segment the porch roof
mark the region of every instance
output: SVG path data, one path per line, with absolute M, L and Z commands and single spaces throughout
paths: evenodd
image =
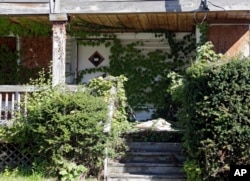
M 98 30 L 105 32 L 136 32 L 160 30 L 165 30 L 181 32 L 188 32 L 193 31 L 195 24 L 198 24 L 205 20 L 210 23 L 237 24 L 250 24 L 250 5 L 249 0 L 225 0 L 221 1 L 215 0 L 210 0 L 208 1 L 202 0 L 121 0 L 42 0 L 0 0 L 0 15 L 11 17 L 14 21 L 18 23 L 18 18 L 22 16 L 35 20 L 40 21 L 42 20 L 50 23 L 49 15 L 56 15 L 66 14 L 70 19 L 70 24 L 75 28 L 88 28 L 85 23 L 87 22 L 103 26 Z
M 152 31 L 163 30 L 181 32 L 190 32 L 194 30 L 195 25 L 200 23 L 204 20 L 209 23 L 214 24 L 250 24 L 250 15 L 249 11 L 216 11 L 212 12 L 200 12 L 170 13 L 143 13 L 109 14 L 68 14 L 69 18 L 69 27 L 74 28 L 84 29 L 90 31 L 89 27 L 86 23 L 94 24 L 100 26 L 98 30 L 102 32 L 139 32 Z M 51 22 L 48 15 L 28 15 L 24 16 L 10 16 L 13 22 L 19 23 L 19 18 L 24 17 L 30 19 L 34 21 L 44 21 L 48 23 L 52 23 Z

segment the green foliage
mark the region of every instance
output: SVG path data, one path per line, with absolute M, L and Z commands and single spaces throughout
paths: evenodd
M 179 74 L 178 74 L 175 72 L 171 72 L 166 76 L 170 79 L 170 83 L 168 88 L 167 91 L 171 97 L 172 101 L 176 103 L 177 104 L 182 104 L 183 96 L 183 83 L 184 85 L 183 80 L 184 82 L 183 77 L 183 76 Z
M 203 23 L 199 25 L 198 24 L 198 28 L 200 32 L 200 40 L 198 44 L 200 46 L 204 45 L 208 40 L 208 38 L 209 24 L 206 22 Z
M 213 49 L 214 48 L 214 44 L 213 46 L 212 42 L 209 41 L 207 42 L 203 45 L 197 47 L 197 60 L 198 60 L 203 63 L 210 62 L 215 62 L 222 58 L 222 54 L 216 54 Z
M 109 153 L 108 153 L 110 157 L 114 158 L 121 155 L 125 150 L 126 149 L 124 141 L 121 137 L 122 133 L 132 130 L 132 124 L 128 121 L 132 119 L 131 116 L 132 113 L 129 111 L 129 107 L 125 93 L 124 84 L 127 80 L 127 78 L 122 75 L 121 75 L 117 77 L 109 76 L 104 79 L 102 78 L 93 79 L 88 86 L 88 90 L 89 88 L 92 95 L 102 96 L 105 101 L 106 102 L 110 102 L 112 99 L 114 102 L 114 111 L 113 115 L 112 120 L 111 119 L 112 125 L 110 135 L 110 140 L 106 143 L 108 143 Z M 111 88 L 115 88 L 115 93 L 110 91 L 113 89 Z
M 114 100 L 115 109 L 112 121 L 112 133 L 117 132 L 116 134 L 118 135 L 127 130 L 130 126 L 128 120 L 130 112 L 127 111 L 129 106 L 127 100 L 126 93 L 125 95 L 124 83 L 128 80 L 125 76 L 121 75 L 117 77 L 109 76 L 105 79 L 101 78 L 93 79 L 88 86 L 88 89 L 90 89 L 92 95 L 101 96 L 104 98 L 105 102 L 109 102 L 111 98 L 112 99 Z M 111 93 L 111 90 L 113 86 L 115 89 L 115 93 Z
M 116 41 L 114 46 L 111 47 L 110 66 L 109 70 L 111 75 L 117 76 L 123 74 L 129 79 L 125 84 L 125 89 L 128 96 L 128 101 L 130 105 L 134 108 L 138 108 L 142 105 L 153 104 L 157 107 L 162 107 L 165 103 L 164 99 L 164 95 L 166 92 L 167 85 L 166 85 L 161 82 L 166 82 L 167 66 L 166 60 L 167 58 L 167 54 L 159 50 L 154 51 L 147 54 L 147 56 L 143 55 L 140 50 L 135 48 L 140 42 L 134 43 L 127 46 L 123 46 L 119 41 Z
M 59 165 L 61 165 L 60 169 L 59 174 L 61 177 L 60 181 L 73 181 L 80 180 L 86 176 L 83 175 L 87 172 L 87 168 L 86 168 L 82 165 L 76 165 L 75 163 L 69 162 L 66 159 L 65 161 L 61 161 Z
M 50 181 L 54 180 L 50 178 L 46 178 L 46 175 L 45 175 L 39 171 L 35 170 L 29 170 L 22 168 L 16 168 L 12 169 L 8 168 L 5 168 L 0 174 L 0 179 L 4 181 L 38 181 L 52 180 Z
M 8 36 L 11 34 L 15 35 L 16 36 L 24 36 L 22 37 L 29 36 L 50 36 L 52 32 L 51 25 L 47 23 L 40 20 L 41 21 L 35 21 L 30 19 L 24 18 L 19 18 L 18 24 L 17 22 L 13 22 L 9 17 L 0 17 L 0 36 Z
M 92 175 L 96 176 L 101 173 L 103 166 L 103 162 L 105 155 L 104 151 L 107 146 L 109 147 L 109 155 L 115 157 L 125 150 L 125 145 L 123 141 L 120 137 L 121 133 L 131 129 L 131 125 L 128 121 L 127 101 L 123 84 L 127 79 L 123 76 L 115 77 L 110 76 L 104 79 L 101 78 L 93 79 L 90 84 L 76 92 L 67 92 L 61 87 L 52 87 L 50 78 L 46 78 L 44 73 L 40 72 L 40 78 L 31 80 L 31 85 L 33 85 L 36 91 L 29 95 L 26 100 L 27 114 L 24 110 L 16 119 L 13 126 L 1 130 L 1 136 L 5 140 L 19 144 L 22 151 L 29 152 L 34 158 L 34 164 L 36 168 L 41 167 L 46 168 L 46 173 L 54 174 L 64 180 L 76 180 L 76 178 L 82 178 L 88 175 Z M 107 103 L 114 99 L 114 113 L 112 123 L 112 129 L 109 135 L 103 132 L 107 117 Z M 112 87 L 116 88 L 116 92 L 111 92 Z M 32 145 L 31 147 L 26 145 Z
M 201 169 L 200 169 L 198 164 L 193 160 L 187 160 L 186 162 L 185 160 L 184 166 L 184 170 L 187 174 L 187 181 L 202 181 L 201 174 Z
M 240 164 L 238 165 L 250 164 L 250 141 L 249 143 L 250 137 L 250 117 L 249 113 L 250 107 L 250 82 L 250 59 L 237 57 L 228 62 L 208 63 L 204 64 L 200 63 L 195 64 L 187 71 L 185 89 L 185 112 L 183 118 L 186 126 L 185 139 L 185 144 L 188 153 L 191 160 L 195 160 L 202 172 L 202 177 L 207 180 L 215 180 L 228 178 L 229 170 L 229 165 Z
M 82 70 L 79 74 L 78 80 L 80 83 L 81 78 L 86 74 L 97 72 L 103 72 L 115 76 L 124 75 L 128 80 L 124 84 L 128 101 L 131 106 L 134 110 L 142 109 L 141 107 L 145 105 L 154 105 L 156 108 L 161 109 L 172 107 L 172 102 L 167 101 L 170 93 L 166 91 L 171 85 L 171 81 L 168 75 L 170 72 L 175 71 L 182 72 L 185 66 L 191 62 L 185 58 L 189 56 L 192 60 L 192 53 L 195 48 L 195 42 L 192 34 L 184 36 L 183 40 L 176 40 L 174 33 L 169 32 L 157 33 L 155 37 L 161 37 L 167 39 L 171 48 L 170 52 L 159 50 L 150 51 L 146 54 L 141 50 L 135 47 L 139 46 L 143 46 L 143 42 L 134 42 L 124 46 L 119 39 L 113 37 L 113 41 L 110 45 L 110 40 L 104 42 L 109 44 L 106 46 L 110 46 L 111 56 L 109 57 L 110 61 L 110 67 L 102 67 Z M 96 42 L 95 46 L 98 46 L 100 42 Z M 86 34 L 83 36 L 86 38 Z M 83 45 L 89 45 L 88 43 Z M 168 105 L 166 107 L 166 101 Z M 165 110 L 167 113 L 169 110 Z
M 69 172 L 67 176 L 61 173 L 65 177 L 75 177 L 82 169 L 82 165 L 88 169 L 88 174 L 97 175 L 102 168 L 102 161 L 104 158 L 104 148 L 106 147 L 107 137 L 103 132 L 104 124 L 107 119 L 107 105 L 102 98 L 96 97 L 80 90 L 76 92 L 69 92 L 63 91 L 63 87 L 53 88 L 47 83 L 45 78 L 39 78 L 38 83 L 34 80 L 34 85 L 40 85 L 40 90 L 28 96 L 27 101 L 27 114 L 23 114 L 17 117 L 13 126 L 7 129 L 5 133 L 6 138 L 12 142 L 18 143 L 22 146 L 21 149 L 28 151 L 31 155 L 35 157 L 38 163 L 42 160 L 48 163 L 51 172 L 58 173 L 63 170 Z M 71 169 L 67 169 L 73 164 L 78 165 Z M 32 145 L 32 147 L 24 147 L 28 145 Z M 62 160 L 63 162 L 65 167 L 62 167 Z

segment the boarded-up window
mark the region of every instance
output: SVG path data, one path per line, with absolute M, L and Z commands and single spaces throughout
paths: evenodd
M 22 69 L 20 73 L 22 75 L 23 79 L 23 83 L 27 82 L 30 78 L 35 78 L 38 76 L 38 72 L 42 70 L 43 68 L 47 73 L 49 70 L 49 66 L 52 59 L 52 38 L 50 37 L 24 37 L 20 38 L 20 53 L 21 51 L 20 63 L 22 67 Z
M 209 39 L 215 46 L 215 50 L 217 53 L 221 53 L 225 54 L 229 56 L 234 56 L 240 53 L 244 53 L 243 54 L 248 56 L 249 52 L 249 26 L 247 25 L 211 25 L 209 29 Z
M 18 56 L 16 48 L 16 38 L 14 37 L 1 37 L 0 40 L 0 73 L 1 71 L 0 78 L 0 83 L 1 85 L 5 85 L 9 84 L 10 85 L 17 84 L 18 82 L 18 64 L 17 62 Z

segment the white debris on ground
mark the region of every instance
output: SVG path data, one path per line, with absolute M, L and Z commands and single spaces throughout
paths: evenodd
M 171 127 L 171 123 L 167 122 L 166 120 L 162 118 L 157 118 L 159 119 L 155 119 L 140 123 L 136 125 L 136 128 L 144 130 L 149 129 L 149 130 L 160 131 L 176 131 Z

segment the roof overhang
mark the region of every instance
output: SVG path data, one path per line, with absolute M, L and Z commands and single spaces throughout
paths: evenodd
M 151 0 L 0 0 L 0 14 L 4 15 L 31 14 L 42 14 L 59 13 L 86 14 L 102 14 L 106 13 L 110 14 L 117 13 L 163 13 L 174 12 L 179 13 L 189 12 L 209 10 L 210 11 L 235 11 L 250 10 L 250 5 L 249 0 L 220 0 L 222 1 L 214 0 Z
M 0 0 L 0 15 L 10 17 L 18 23 L 18 17 L 24 17 L 39 21 L 48 21 L 65 20 L 69 20 L 69 23 L 72 28 L 77 28 L 88 29 L 87 23 L 99 26 L 99 30 L 105 32 L 139 32 L 165 30 L 169 31 L 186 32 L 190 32 L 194 30 L 194 26 L 203 22 L 204 21 L 214 24 L 250 24 L 250 5 L 249 0 L 225 0 L 221 1 L 215 0 L 210 0 L 208 1 L 202 0 L 123 0 L 51 0 Z

